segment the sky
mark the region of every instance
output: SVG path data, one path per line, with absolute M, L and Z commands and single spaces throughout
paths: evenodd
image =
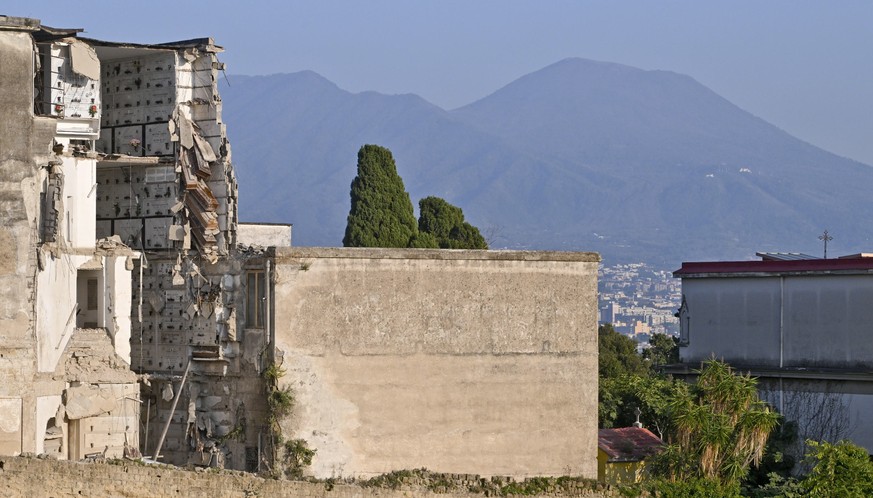
M 191 2 L 156 0 L 138 3 L 120 0 L 77 2 L 46 0 L 2 0 L 0 14 L 37 18 L 50 27 L 85 28 L 84 36 L 113 41 L 155 43 L 210 36 L 227 51 L 220 57 L 232 74 L 257 75 L 313 70 L 352 93 L 370 90 L 391 94 L 414 93 L 445 109 L 453 109 L 482 98 L 519 77 L 570 56 L 687 74 L 742 108 L 801 139 L 839 155 L 873 165 L 873 1 L 737 0 L 733 1 L 477 0 L 278 1 L 274 2 L 220 0 Z

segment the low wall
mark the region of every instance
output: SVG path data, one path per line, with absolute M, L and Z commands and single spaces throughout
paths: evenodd
M 596 253 L 366 249 L 288 248 L 276 250 L 274 316 L 276 347 L 284 353 L 285 384 L 294 391 L 298 408 L 283 424 L 286 435 L 306 440 L 317 452 L 309 471 L 321 478 L 340 476 L 368 477 L 400 469 L 424 467 L 436 472 L 523 476 L 568 474 L 596 478 L 597 412 Z
M 190 471 L 164 466 L 148 466 L 130 462 L 114 463 L 88 463 L 17 457 L 0 457 L 0 488 L 4 497 L 15 498 L 51 497 L 56 498 L 80 498 L 84 496 L 138 498 L 238 498 L 247 497 L 362 498 L 480 498 L 485 495 L 466 492 L 436 493 L 427 489 L 411 487 L 406 482 L 386 481 L 381 484 L 388 486 L 399 484 L 401 489 L 321 482 L 288 481 L 262 478 L 242 472 L 230 471 Z M 585 483 L 571 483 L 562 487 L 547 488 L 549 496 L 566 496 L 590 498 L 605 498 L 618 497 L 618 493 Z M 458 479 L 445 480 L 443 484 L 462 483 L 465 476 L 454 476 Z M 527 496 L 545 495 L 535 493 Z

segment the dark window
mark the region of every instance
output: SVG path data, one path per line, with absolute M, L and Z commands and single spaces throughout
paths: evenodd
M 245 447 L 245 459 L 246 471 L 251 472 L 256 472 L 258 469 L 258 451 L 257 447 Z
M 98 306 L 98 279 L 87 279 L 87 310 L 97 310 Z
M 265 280 L 263 271 L 250 271 L 247 275 L 247 292 L 246 323 L 248 327 L 255 328 L 264 328 Z

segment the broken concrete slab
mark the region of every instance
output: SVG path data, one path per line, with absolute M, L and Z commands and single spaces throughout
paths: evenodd
M 107 389 L 103 389 L 98 386 L 88 384 L 67 388 L 64 393 L 66 416 L 69 420 L 75 420 L 90 417 L 98 416 L 109 412 L 115 407 L 116 401 L 111 391 Z

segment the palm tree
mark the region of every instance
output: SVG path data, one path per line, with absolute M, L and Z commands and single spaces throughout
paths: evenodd
M 780 416 L 758 397 L 756 380 L 747 375 L 736 375 L 728 364 L 712 359 L 704 363 L 696 383 L 690 390 L 678 394 L 671 404 L 674 438 L 661 455 L 656 466 L 669 480 L 676 481 L 697 478 L 714 479 L 726 484 L 739 482 L 748 472 L 750 465 L 760 463 L 770 432 L 776 427 Z

